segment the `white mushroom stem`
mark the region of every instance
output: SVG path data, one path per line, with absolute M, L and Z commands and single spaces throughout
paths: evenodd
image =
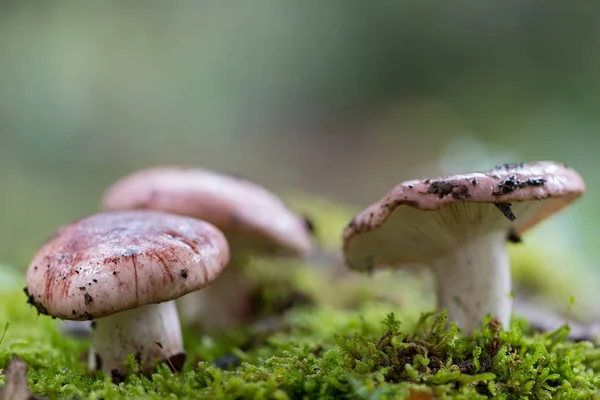
M 510 322 L 512 305 L 510 264 L 506 246 L 506 233 L 504 229 L 472 239 L 448 255 L 431 262 L 437 281 L 438 288 L 437 292 L 439 309 L 449 309 L 449 319 L 457 322 L 460 327 L 470 334 L 476 329 L 480 329 L 483 320 L 487 314 L 498 319 L 506 329 Z
M 95 325 L 92 336 L 92 346 L 89 356 L 89 366 L 90 370 L 100 369 L 106 372 L 123 371 L 123 364 L 130 353 L 134 354 L 146 371 L 151 370 L 158 361 L 173 357 L 184 353 L 182 336 L 179 318 L 174 300 L 162 303 L 149 305 L 119 313 L 95 320 Z M 162 349 L 157 345 L 157 341 L 162 345 Z

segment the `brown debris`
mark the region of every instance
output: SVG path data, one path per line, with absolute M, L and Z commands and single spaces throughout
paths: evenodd
M 6 382 L 2 388 L 0 388 L 0 400 L 28 400 L 39 399 L 41 398 L 33 396 L 27 380 L 26 375 L 28 368 L 27 364 L 22 359 L 15 355 L 13 355 L 9 364 L 5 371 Z
M 516 220 L 516 217 L 512 211 L 511 206 L 513 205 L 510 203 L 495 203 L 494 205 L 498 208 L 507 219 L 512 222 Z
M 432 400 L 433 396 L 431 392 L 426 390 L 422 390 L 416 391 L 418 390 L 411 389 L 409 395 L 409 400 Z

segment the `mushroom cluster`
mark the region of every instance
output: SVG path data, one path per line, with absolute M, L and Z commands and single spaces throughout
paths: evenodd
M 312 224 L 289 208 L 279 197 L 256 184 L 242 178 L 198 168 L 167 166 L 142 170 L 122 178 L 106 190 L 98 213 L 61 226 L 41 247 L 32 259 L 28 270 L 26 291 L 29 303 L 41 313 L 68 321 L 93 321 L 89 367 L 121 376 L 127 355 L 133 354 L 147 373 L 159 362 L 167 362 L 174 370 L 180 370 L 185 360 L 178 305 L 186 323 L 198 323 L 206 331 L 249 323 L 255 316 L 252 307 L 253 288 L 244 268 L 253 255 L 304 259 L 317 247 L 312 233 Z M 505 242 L 520 240 L 521 234 L 568 205 L 584 193 L 585 183 L 576 170 L 552 161 L 503 165 L 486 172 L 476 172 L 400 183 L 385 196 L 355 216 L 344 230 L 342 255 L 349 270 L 370 271 L 379 268 L 400 268 L 416 265 L 429 265 L 437 280 L 438 309 L 448 309 L 450 318 L 466 331 L 472 333 L 489 314 L 506 327 L 510 321 L 512 304 L 510 268 Z
M 167 166 L 139 171 L 121 179 L 107 190 L 102 201 L 102 210 L 107 211 L 146 209 L 167 212 L 207 221 L 217 227 L 225 234 L 231 249 L 231 259 L 228 267 L 217 281 L 205 290 L 191 294 L 182 299 L 182 313 L 187 322 L 198 324 L 205 330 L 220 330 L 250 321 L 254 316 L 252 305 L 254 289 L 243 267 L 251 256 L 272 256 L 306 258 L 313 248 L 311 225 L 303 218 L 291 211 L 282 200 L 264 188 L 243 178 L 197 168 L 186 168 L 178 166 Z
M 89 370 L 100 369 L 120 377 L 127 354 L 134 354 L 146 371 L 151 371 L 159 360 L 179 371 L 185 360 L 180 323 L 180 312 L 185 323 L 199 324 L 205 331 L 222 329 L 250 321 L 254 316 L 252 305 L 254 290 L 243 268 L 252 255 L 303 258 L 313 250 L 312 224 L 289 209 L 282 200 L 262 187 L 243 178 L 197 168 L 167 166 L 139 171 L 123 178 L 106 190 L 99 213 L 61 226 L 36 253 L 28 269 L 26 291 L 29 301 L 40 313 L 71 322 L 69 329 L 78 333 L 91 331 L 92 345 L 89 357 Z M 176 300 L 181 304 L 180 310 L 176 306 Z

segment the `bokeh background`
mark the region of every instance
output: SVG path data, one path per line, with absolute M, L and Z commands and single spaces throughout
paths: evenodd
M 442 1 L 254 1 L 250 2 L 194 1 L 69 2 L 9 1 L 0 2 L 0 262 L 23 270 L 42 241 L 60 224 L 96 211 L 103 191 L 116 179 L 136 169 L 161 164 L 187 164 L 240 173 L 276 191 L 301 190 L 360 207 L 379 198 L 401 180 L 488 168 L 500 163 L 530 160 L 554 160 L 567 163 L 582 173 L 589 187 L 586 195 L 571 208 L 533 230 L 524 243 L 540 252 L 553 272 L 543 276 L 548 282 L 573 277 L 572 294 L 595 290 L 599 282 L 597 227 L 599 221 L 600 83 L 600 26 L 597 21 L 600 3 L 508 0 L 499 3 L 476 0 Z

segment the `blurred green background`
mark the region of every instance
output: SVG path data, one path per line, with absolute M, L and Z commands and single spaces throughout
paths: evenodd
M 551 267 L 578 278 L 573 290 L 600 283 L 597 265 L 596 224 L 600 221 L 598 165 L 600 106 L 600 26 L 597 21 L 600 3 L 584 2 L 506 0 L 502 2 L 476 1 L 268 1 L 258 0 L 250 2 L 194 1 L 69 2 L 3 1 L 0 5 L 0 261 L 24 269 L 38 247 L 57 226 L 97 210 L 99 199 L 106 187 L 121 176 L 139 168 L 168 163 L 189 164 L 236 172 L 278 191 L 296 188 L 362 207 L 380 197 L 401 180 L 488 168 L 500 163 L 530 160 L 556 160 L 573 166 L 587 179 L 588 193 L 571 208 L 540 226 L 526 238 L 526 245 L 540 250 Z M 542 279 L 560 279 L 550 273 Z

